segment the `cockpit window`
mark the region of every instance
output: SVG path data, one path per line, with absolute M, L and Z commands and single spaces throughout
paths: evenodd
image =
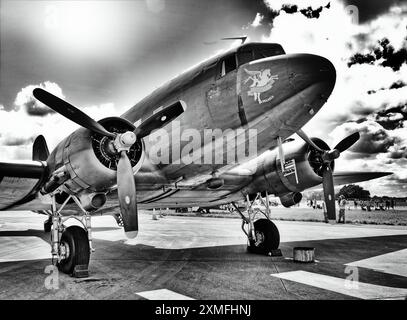
M 221 61 L 219 76 L 219 78 L 223 77 L 228 73 L 236 69 L 236 59 L 235 54 L 232 54 Z
M 247 63 L 251 61 L 279 55 L 285 54 L 284 50 L 280 45 L 276 44 L 266 45 L 259 46 L 259 45 L 248 46 L 244 47 L 238 51 L 237 55 L 238 61 L 239 66 Z
M 278 47 L 275 47 L 271 48 L 266 48 L 262 49 L 254 50 L 254 60 L 262 59 L 268 57 L 284 54 L 284 51 L 282 50 L 283 49 Z
M 238 56 L 238 60 L 239 66 L 254 60 L 253 55 L 253 51 L 251 50 L 247 51 L 243 51 L 239 52 Z

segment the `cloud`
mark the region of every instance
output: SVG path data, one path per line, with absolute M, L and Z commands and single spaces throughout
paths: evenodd
M 297 5 L 293 5 L 285 4 L 281 7 L 280 11 L 283 11 L 288 14 L 293 14 L 299 12 L 307 18 L 311 19 L 316 18 L 317 20 L 320 16 L 321 12 L 325 9 L 329 9 L 330 7 L 330 3 L 326 4 L 328 5 L 317 7 L 319 8 L 314 9 L 310 6 L 307 7 L 299 10 Z
M 390 90 L 395 89 L 399 89 L 407 86 L 407 85 L 404 81 L 400 80 L 398 80 L 390 85 L 390 87 L 386 88 L 381 88 L 377 90 L 370 90 L 366 93 L 370 94 L 374 94 L 378 92 L 376 91 Z
M 329 4 L 329 0 L 277 0 L 265 0 L 264 2 L 269 9 L 275 11 L 280 11 L 281 8 L 285 7 L 289 7 L 296 6 L 302 8 L 308 8 L 306 7 L 317 8 L 326 6 Z
M 0 105 L 0 159 L 5 161 L 16 159 L 30 159 L 32 154 L 32 144 L 35 137 L 41 134 L 46 138 L 50 151 L 63 139 L 80 127 L 71 121 L 56 113 L 43 112 L 38 115 L 38 110 L 46 107 L 36 106 L 34 114 L 32 107 L 33 98 L 30 94 L 30 90 L 40 86 L 45 88 L 62 97 L 63 97 L 62 90 L 57 84 L 45 81 L 42 85 L 30 85 L 24 88 L 17 94 L 16 103 L 17 109 L 6 111 L 4 107 Z M 97 105 L 80 107 L 81 110 L 96 120 L 110 116 L 118 116 L 117 111 L 112 103 Z
M 38 85 L 30 85 L 23 88 L 21 90 L 17 95 L 14 103 L 17 109 L 25 109 L 29 115 L 38 116 L 44 116 L 51 113 L 54 113 L 54 111 L 42 103 L 35 99 L 32 93 L 35 88 L 39 87 L 63 99 L 66 97 L 62 94 L 62 90 L 57 84 L 52 82 L 47 81 Z
M 398 142 L 397 137 L 391 136 L 388 131 L 375 121 L 368 120 L 360 123 L 354 122 L 348 122 L 341 125 L 336 128 L 332 133 L 332 135 L 336 136 L 347 136 L 355 132 L 359 132 L 361 136 L 360 140 L 351 148 L 351 151 L 362 154 L 366 154 L 368 155 L 380 153 L 387 153 L 390 147 L 394 146 Z
M 261 25 L 261 23 L 264 17 L 262 14 L 258 13 L 257 13 L 254 20 L 251 24 L 251 26 L 255 28 Z
M 402 65 L 407 63 L 407 43 L 402 44 L 405 46 L 398 50 L 396 50 L 390 43 L 389 39 L 385 38 L 379 41 L 378 40 L 378 45 L 370 52 L 365 54 L 357 53 L 350 57 L 348 64 L 349 67 L 356 64 L 373 64 L 377 62 L 380 65 L 384 67 L 390 67 L 395 71 L 399 71 Z
M 405 126 L 405 122 L 407 122 L 407 104 L 405 105 L 401 105 L 394 107 L 389 108 L 378 112 L 376 116 L 376 122 L 383 126 L 385 129 L 390 130 L 394 130 L 400 128 L 404 128 Z

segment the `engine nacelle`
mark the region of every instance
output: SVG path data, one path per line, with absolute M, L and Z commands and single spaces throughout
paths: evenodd
M 103 200 L 98 196 L 94 199 L 94 195 L 106 192 L 116 185 L 116 172 L 119 155 L 109 151 L 109 138 L 100 135 L 83 128 L 80 128 L 74 132 L 60 143 L 50 155 L 47 161 L 51 172 L 60 175 L 65 172 L 64 178 L 61 182 L 68 193 L 80 196 L 81 203 L 89 205 L 89 208 L 96 208 Z M 133 130 L 134 128 L 127 120 L 115 118 L 107 118 L 99 121 L 108 131 L 120 133 Z M 130 148 L 128 154 L 134 173 L 138 171 L 142 164 L 144 156 L 144 144 L 142 140 L 137 140 L 135 144 Z M 56 177 L 51 176 L 50 181 L 59 181 Z
M 304 142 L 295 141 L 283 145 L 285 160 L 285 164 L 283 168 L 276 149 L 267 153 L 259 164 L 253 182 L 243 189 L 243 194 L 256 194 L 259 190 L 263 191 L 267 191 L 271 194 L 284 198 L 287 204 L 292 203 L 291 205 L 295 204 L 292 200 L 298 199 L 299 196 L 295 194 L 322 183 L 322 164 L 321 153 Z M 311 138 L 320 148 L 329 150 L 328 145 L 323 141 L 317 138 Z M 331 165 L 332 171 L 334 168 L 334 162 L 332 161 Z M 288 199 L 286 195 L 295 195 L 294 199 L 290 196 Z
M 280 196 L 280 200 L 282 205 L 287 208 L 288 208 L 299 203 L 302 199 L 302 194 L 298 192 L 292 192 Z

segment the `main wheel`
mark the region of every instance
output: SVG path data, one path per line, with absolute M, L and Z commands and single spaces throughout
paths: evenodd
M 58 263 L 59 270 L 67 274 L 72 274 L 76 265 L 88 265 L 90 258 L 90 249 L 88 237 L 87 232 L 82 228 L 78 226 L 70 226 L 62 233 L 61 240 L 61 245 L 65 251 L 66 257 Z
M 279 248 L 280 241 L 280 237 L 278 229 L 274 223 L 267 219 L 260 219 L 254 222 L 254 230 L 256 235 L 257 241 L 252 240 L 254 239 L 249 239 L 249 243 L 247 248 L 249 252 L 253 253 L 262 254 L 268 255 L 271 251 Z

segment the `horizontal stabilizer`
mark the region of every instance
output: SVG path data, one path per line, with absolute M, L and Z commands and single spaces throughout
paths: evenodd
M 379 178 L 393 174 L 392 172 L 335 172 L 333 173 L 335 185 L 340 185 L 349 184 L 366 181 L 375 179 Z

